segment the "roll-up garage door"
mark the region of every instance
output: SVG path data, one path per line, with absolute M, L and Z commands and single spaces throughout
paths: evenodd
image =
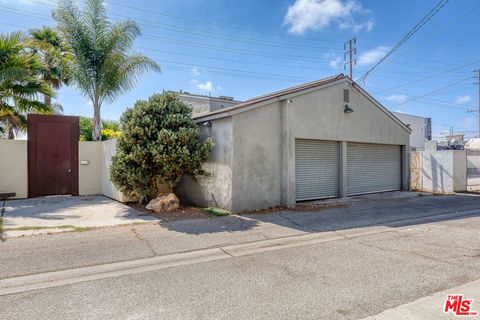
M 295 165 L 296 187 L 296 201 L 333 197 L 337 197 L 339 188 L 339 169 L 340 159 L 338 142 L 313 140 L 296 139 L 295 144 Z
M 347 194 L 349 195 L 370 193 L 386 191 L 401 190 L 401 147 L 397 145 L 363 144 L 362 143 L 347 143 Z

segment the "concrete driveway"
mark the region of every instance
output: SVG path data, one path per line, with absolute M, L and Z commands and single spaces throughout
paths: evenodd
M 81 231 L 96 227 L 114 226 L 127 224 L 147 222 L 156 220 L 155 218 L 145 215 L 135 209 L 103 196 L 84 196 L 80 197 L 66 196 L 53 196 L 30 199 L 6 201 L 5 206 L 3 220 L 3 238 L 37 234 L 67 231 Z

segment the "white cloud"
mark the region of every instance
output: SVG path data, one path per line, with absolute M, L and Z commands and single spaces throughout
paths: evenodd
M 372 30 L 373 26 L 373 21 L 371 18 L 364 22 L 358 22 L 353 18 L 354 14 L 364 14 L 369 12 L 369 10 L 365 10 L 358 1 L 354 0 L 297 0 L 289 7 L 284 19 L 284 24 L 289 27 L 289 33 L 302 35 L 308 31 L 317 31 L 326 28 L 335 22 L 342 29 L 348 29 L 357 32 L 364 29 L 368 31 Z
M 373 29 L 374 23 L 372 19 L 369 20 L 361 23 L 356 23 L 352 20 L 353 21 L 346 21 L 339 24 L 340 29 L 347 30 L 353 30 L 354 33 L 357 33 L 363 30 L 365 30 L 369 32 Z
M 196 77 L 202 74 L 201 73 L 201 72 L 199 68 L 197 67 L 193 67 L 191 70 L 191 75 Z
M 467 103 L 472 101 L 472 99 L 470 95 L 466 95 L 462 96 L 458 96 L 455 100 L 454 102 L 457 104 L 462 104 Z
M 203 83 L 199 83 L 197 86 L 200 90 L 207 91 L 212 91 L 213 87 L 212 83 L 211 81 L 207 81 Z
M 374 63 L 381 59 L 390 49 L 390 47 L 382 46 L 378 46 L 378 47 L 371 49 L 360 54 L 357 60 L 357 64 L 360 65 L 369 65 Z
M 329 66 L 334 69 L 337 69 L 340 64 L 342 61 L 340 57 L 338 57 L 334 59 L 329 61 Z
M 402 103 L 406 101 L 407 101 L 408 97 L 406 95 L 402 94 L 393 94 L 385 98 L 389 101 L 397 103 Z

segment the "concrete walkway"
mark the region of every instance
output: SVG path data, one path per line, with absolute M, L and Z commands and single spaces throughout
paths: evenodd
M 74 230 L 84 230 L 89 228 L 111 226 L 147 222 L 157 220 L 153 217 L 144 215 L 139 211 L 103 196 L 84 196 L 80 197 L 64 196 L 53 196 L 30 199 L 6 201 L 5 206 L 3 220 L 3 231 L 2 238 L 58 232 Z
M 400 306 L 386 310 L 379 314 L 365 318 L 364 320 L 427 320 L 450 319 L 457 319 L 461 318 L 451 313 L 445 314 L 443 310 L 445 303 L 446 296 L 450 294 L 463 294 L 465 299 L 474 299 L 471 311 L 476 311 L 479 315 L 472 317 L 475 318 L 480 317 L 480 279 L 460 286 L 439 292 L 434 294 Z

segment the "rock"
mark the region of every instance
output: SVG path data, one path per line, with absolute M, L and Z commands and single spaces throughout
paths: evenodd
M 179 200 L 177 196 L 173 193 L 168 193 L 170 194 L 161 194 L 155 198 L 150 201 L 146 207 L 146 209 L 151 210 L 158 212 L 173 211 L 179 208 L 180 201 Z

